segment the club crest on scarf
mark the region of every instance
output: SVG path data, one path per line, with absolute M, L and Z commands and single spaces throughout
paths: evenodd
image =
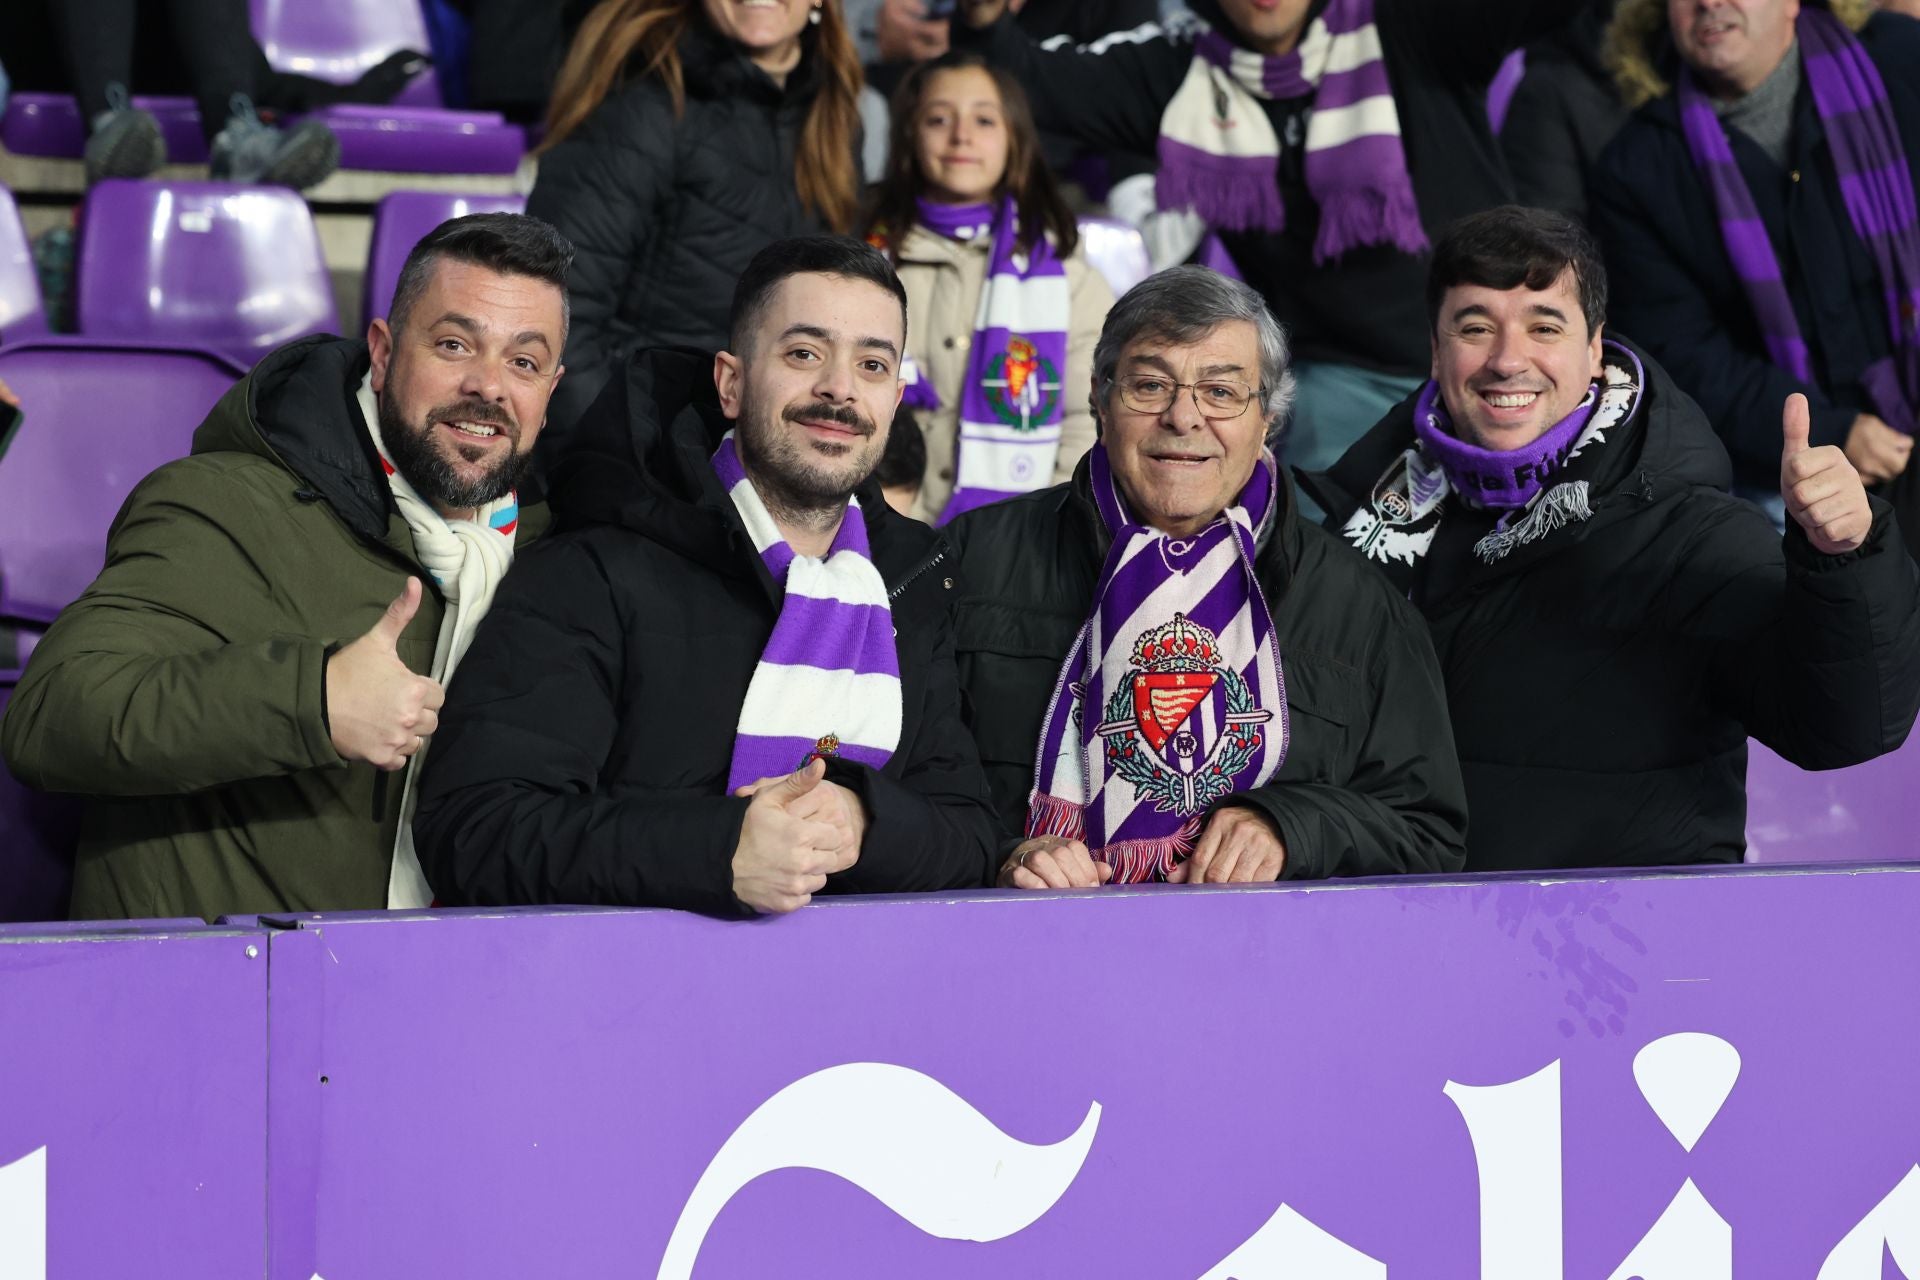
M 1107 704 L 1105 721 L 1099 726 L 1109 769 L 1133 785 L 1137 796 L 1158 811 L 1190 818 L 1233 790 L 1236 778 L 1253 759 L 1262 742 L 1262 725 L 1273 718 L 1271 712 L 1256 706 L 1244 677 L 1221 662 L 1216 634 L 1177 613 L 1172 623 L 1143 635 L 1131 655 L 1135 666 Z
M 1025 337 L 1010 334 L 1004 352 L 995 355 L 989 363 L 982 383 L 988 404 L 1000 422 L 1020 432 L 1033 432 L 1051 417 L 1061 389 L 1059 373 L 1053 361 L 1041 353 L 1034 342 Z

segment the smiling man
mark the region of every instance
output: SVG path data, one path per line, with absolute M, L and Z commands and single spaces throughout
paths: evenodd
M 545 525 L 544 508 L 516 492 L 562 367 L 571 247 L 545 224 L 522 215 L 484 214 L 448 221 L 418 244 L 403 267 L 389 319 L 372 321 L 366 343 L 314 337 L 275 351 L 221 400 L 196 434 L 191 457 L 165 466 L 137 486 L 109 533 L 105 568 L 81 598 L 62 613 L 33 655 L 3 723 L 6 761 L 23 782 L 87 796 L 71 909 L 76 917 L 161 917 L 426 905 L 407 828 L 416 761 L 434 732 L 443 689 L 516 551 Z
M 564 531 L 527 557 L 506 584 L 455 685 L 426 775 L 417 832 L 423 865 L 443 904 L 561 903 L 685 907 L 719 915 L 791 912 L 818 894 L 981 887 L 994 841 L 983 778 L 960 719 L 948 613 L 956 572 L 933 531 L 890 510 L 873 479 L 900 396 L 906 295 L 888 262 L 853 239 L 816 237 L 777 242 L 757 254 L 735 288 L 729 349 L 706 361 L 683 350 L 640 352 L 593 406 L 554 482 Z
M 1898 747 L 1920 707 L 1920 574 L 1900 543 L 1894 517 L 1837 447 L 1811 444 L 1807 400 L 1796 394 L 1774 409 L 1778 490 L 1790 520 L 1784 542 L 1756 508 L 1728 495 L 1728 457 L 1698 408 L 1638 346 L 1606 333 L 1607 279 L 1591 236 L 1558 213 L 1507 206 L 1462 221 L 1437 243 L 1427 296 L 1433 331 L 1432 379 L 1324 475 L 1304 477 L 1339 531 L 1426 614 L 1444 673 L 1472 817 L 1469 870 L 1651 865 L 1740 860 L 1744 851 L 1746 738 L 1751 735 L 1807 769 L 1850 765 Z
M 978 510 L 947 527 L 971 589 L 959 601 L 955 632 L 968 717 L 1002 821 L 998 884 L 1035 890 L 1136 882 L 1217 883 L 1458 869 L 1465 826 L 1461 786 L 1434 656 L 1417 613 L 1334 538 L 1304 521 L 1266 443 L 1285 416 L 1294 387 L 1283 331 L 1250 288 L 1201 267 L 1175 267 L 1133 288 L 1109 312 L 1097 347 L 1091 397 L 1101 438 L 1069 483 Z

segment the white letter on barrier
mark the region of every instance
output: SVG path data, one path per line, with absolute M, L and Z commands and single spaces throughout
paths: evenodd
M 1387 1266 L 1337 1239 L 1283 1204 L 1257 1233 L 1199 1280 L 1387 1280 Z
M 1819 1271 L 1817 1280 L 1882 1280 L 1887 1254 L 1903 1275 L 1920 1280 L 1920 1165 L 1916 1165 L 1868 1215 L 1838 1243 Z
M 46 1150 L 44 1146 L 0 1169 L 0 1276 L 7 1280 L 46 1280 Z
M 1560 1280 L 1563 1272 L 1561 1091 L 1558 1059 L 1524 1079 L 1493 1086 L 1466 1086 L 1449 1080 L 1443 1089 L 1466 1121 L 1479 1175 L 1481 1280 Z

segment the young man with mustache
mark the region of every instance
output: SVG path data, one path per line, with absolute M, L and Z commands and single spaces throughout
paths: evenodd
M 1751 735 L 1806 769 L 1845 767 L 1898 747 L 1920 708 L 1920 573 L 1901 544 L 1895 518 L 1838 447 L 1811 443 L 1807 400 L 1796 393 L 1774 407 L 1777 490 L 1790 520 L 1783 540 L 1757 508 L 1728 494 L 1729 458 L 1701 412 L 1644 350 L 1607 329 L 1607 278 L 1591 235 L 1563 214 L 1506 206 L 1448 228 L 1437 243 L 1426 297 L 1433 330 L 1432 378 L 1324 475 L 1303 477 L 1343 536 L 1426 615 L 1444 675 L 1472 818 L 1469 871 L 1737 862 L 1744 854 L 1746 740 Z
M 886 258 L 854 239 L 816 236 L 776 242 L 755 256 L 735 287 L 728 348 L 709 360 L 683 350 L 639 352 L 583 418 L 553 480 L 563 531 L 527 558 L 505 586 L 453 689 L 426 778 L 416 832 L 426 874 L 444 904 L 576 903 L 687 908 L 721 916 L 792 912 L 817 894 L 974 888 L 985 884 L 994 840 L 984 780 L 961 721 L 948 612 L 957 573 L 933 530 L 891 511 L 872 478 L 900 398 L 906 295 Z
M 365 342 L 311 337 L 272 353 L 218 403 L 196 434 L 191 457 L 164 466 L 137 486 L 109 533 L 104 571 L 50 628 L 25 670 L 0 733 L 9 767 L 29 785 L 87 795 L 71 911 L 76 918 L 165 917 L 427 905 L 408 830 L 419 756 L 434 733 L 443 690 L 517 550 L 546 525 L 544 508 L 517 490 L 562 371 L 571 247 L 546 224 L 521 215 L 485 214 L 448 221 L 419 243 L 404 265 L 388 320 L 374 319 Z

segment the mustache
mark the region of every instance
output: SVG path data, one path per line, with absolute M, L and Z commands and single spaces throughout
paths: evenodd
M 783 420 L 797 423 L 804 420 L 827 421 L 859 431 L 862 435 L 872 435 L 875 430 L 873 422 L 850 406 L 837 406 L 821 402 L 808 405 L 791 405 L 782 411 Z
M 481 400 L 464 400 L 456 403 L 435 408 L 428 415 L 429 424 L 456 421 L 465 421 L 501 427 L 510 432 L 517 431 L 517 424 L 505 410 L 496 404 Z

